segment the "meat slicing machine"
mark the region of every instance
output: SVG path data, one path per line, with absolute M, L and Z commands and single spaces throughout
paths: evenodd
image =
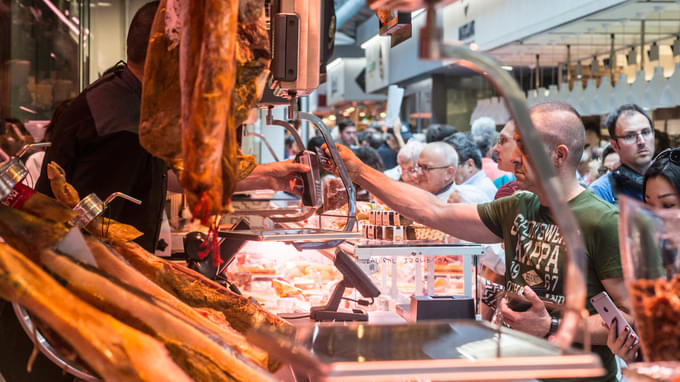
M 298 249 L 326 249 L 335 247 L 347 239 L 359 238 L 361 233 L 353 231 L 356 223 L 356 195 L 355 190 L 346 168 L 334 144 L 329 131 L 322 121 L 313 114 L 298 112 L 298 119 L 310 121 L 320 132 L 329 149 L 333 163 L 337 166 L 338 172 L 348 196 L 348 210 L 346 224 L 342 231 L 335 231 L 318 228 L 292 228 L 258 229 L 233 230 L 220 232 L 220 236 L 231 240 L 282 241 L 290 243 Z M 274 223 L 283 223 L 301 221 L 310 217 L 322 204 L 321 182 L 317 154 L 309 151 L 303 151 L 295 159 L 310 166 L 310 173 L 302 174 L 302 184 L 301 188 L 302 196 L 303 212 L 294 216 L 271 216 L 269 210 L 254 210 L 236 211 L 240 215 L 246 214 L 257 215 L 265 212 Z M 271 110 L 268 119 L 268 124 L 281 126 L 290 132 L 300 147 L 305 147 L 297 131 L 290 123 L 271 119 Z
M 208 277 L 222 282 L 235 291 L 235 287 L 224 278 L 224 273 L 246 241 L 282 241 L 290 244 L 299 250 L 312 249 L 325 249 L 334 248 L 347 239 L 361 238 L 361 233 L 353 231 L 356 221 L 356 194 L 351 180 L 328 130 L 321 119 L 312 114 L 299 112 L 297 117 L 311 122 L 321 133 L 328 147 L 348 196 L 347 220 L 343 230 L 337 231 L 318 228 L 308 228 L 286 227 L 281 224 L 303 221 L 311 217 L 323 203 L 323 196 L 319 171 L 319 160 L 331 161 L 327 158 L 317 158 L 318 154 L 310 151 L 302 151 L 295 159 L 310 166 L 310 171 L 305 174 L 300 174 L 301 208 L 274 208 L 269 205 L 277 200 L 269 199 L 249 199 L 234 198 L 233 206 L 248 205 L 249 201 L 259 205 L 258 208 L 246 209 L 237 209 L 230 215 L 243 217 L 228 230 L 219 230 L 220 258 L 222 262 L 218 267 L 208 260 L 212 256 L 199 257 L 198 254 L 204 246 L 206 235 L 199 232 L 191 232 L 184 237 L 184 248 L 191 268 Z M 304 147 L 302 139 L 293 125 L 289 122 L 272 119 L 270 107 L 267 121 L 268 125 L 281 126 L 291 133 L 299 147 Z M 248 216 L 263 217 L 270 224 L 262 224 L 266 227 L 254 227 Z M 265 208 L 261 207 L 262 202 L 269 204 Z

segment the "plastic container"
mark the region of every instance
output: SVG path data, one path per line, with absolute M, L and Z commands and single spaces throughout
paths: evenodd
M 650 362 L 669 361 L 680 361 L 680 284 L 680 258 L 677 253 L 680 242 L 680 209 L 671 209 L 657 210 L 623 196 L 620 201 L 620 243 L 625 282 L 629 290 L 635 320 L 636 332 L 639 334 L 645 360 Z

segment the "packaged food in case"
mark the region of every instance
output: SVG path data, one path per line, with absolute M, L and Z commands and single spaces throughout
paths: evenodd
M 643 356 L 646 361 L 654 362 L 667 361 L 680 361 L 680 327 L 677 323 L 680 319 L 680 258 L 677 251 L 680 246 L 680 210 L 674 209 L 657 210 L 626 197 L 622 197 L 620 201 L 621 214 L 620 219 L 620 244 L 625 281 L 629 289 L 636 326 L 636 330 L 640 338 Z

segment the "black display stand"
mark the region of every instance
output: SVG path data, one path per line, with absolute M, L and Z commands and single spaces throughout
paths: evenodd
M 326 305 L 313 307 L 310 310 L 310 319 L 317 321 L 368 321 L 368 314 L 359 309 L 354 309 L 353 312 L 337 312 L 339 306 L 346 288 L 354 288 L 358 290 L 363 297 L 370 298 L 374 298 L 379 296 L 380 292 L 369 277 L 364 273 L 352 259 L 352 258 L 340 249 L 336 249 L 336 257 L 334 263 L 335 267 L 340 271 L 343 276 L 343 280 L 338 283 L 332 293 Z

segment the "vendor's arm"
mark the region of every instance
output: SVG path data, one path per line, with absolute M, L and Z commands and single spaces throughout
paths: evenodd
M 352 152 L 349 148 L 341 145 L 336 145 L 352 180 L 389 206 L 400 213 L 418 222 L 464 240 L 480 243 L 495 243 L 502 240 L 489 230 L 479 217 L 476 204 L 449 204 L 441 202 L 431 193 L 405 183 L 393 180 L 382 173 L 362 163 Z
M 260 189 L 270 189 L 278 191 L 294 192 L 294 187 L 296 180 L 301 174 L 309 171 L 309 167 L 303 164 L 290 160 L 288 161 L 274 162 L 257 166 L 249 176 L 237 183 L 235 191 L 244 191 Z

